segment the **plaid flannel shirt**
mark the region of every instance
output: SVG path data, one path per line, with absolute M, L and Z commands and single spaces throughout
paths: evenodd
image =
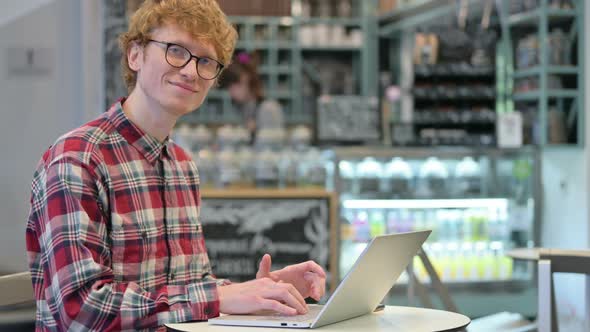
M 189 154 L 169 140 L 163 143 L 145 133 L 126 117 L 119 102 L 97 119 L 61 137 L 44 154 L 35 172 L 32 187 L 31 208 L 26 230 L 26 244 L 37 309 L 37 331 L 86 330 L 102 331 L 155 329 L 162 324 L 207 319 L 219 315 L 218 285 L 226 282 L 212 276 L 199 218 L 200 196 L 197 169 Z

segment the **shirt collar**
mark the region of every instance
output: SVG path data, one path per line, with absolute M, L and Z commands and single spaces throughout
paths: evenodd
M 121 99 L 111 107 L 107 115 L 108 119 L 112 122 L 118 132 L 127 142 L 141 153 L 145 157 L 148 162 L 152 164 L 161 157 L 162 153 L 172 156 L 169 146 L 170 139 L 168 137 L 162 142 L 145 132 L 136 125 L 127 117 L 123 111 L 122 106 L 124 99 Z

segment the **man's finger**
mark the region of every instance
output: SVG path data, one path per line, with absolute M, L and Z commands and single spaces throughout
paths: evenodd
M 322 267 L 320 265 L 315 262 L 310 260 L 306 262 L 307 267 L 306 265 L 308 271 L 313 272 L 324 278 L 326 278 L 326 274 Z
M 325 278 L 322 277 L 312 272 L 307 272 L 304 274 L 304 278 L 310 285 L 310 296 L 316 300 L 320 300 L 320 298 L 324 295 L 325 291 Z
M 271 256 L 269 254 L 265 254 L 262 258 L 260 263 L 259 265 L 259 269 L 256 275 L 256 278 L 270 277 L 271 260 Z
M 262 299 L 260 303 L 261 309 L 272 310 L 279 313 L 286 315 L 295 315 L 297 314 L 297 310 L 284 304 L 283 304 L 276 300 L 270 299 Z
M 290 291 L 286 286 L 289 286 L 289 284 L 281 284 L 280 287 L 270 288 L 263 291 L 261 295 L 267 299 L 272 299 L 281 302 L 290 307 L 295 309 L 297 313 L 303 314 L 307 312 L 306 308 Z
M 282 287 L 284 287 L 296 298 L 306 311 L 308 310 L 305 300 L 299 291 L 292 285 L 279 280 L 278 284 Z

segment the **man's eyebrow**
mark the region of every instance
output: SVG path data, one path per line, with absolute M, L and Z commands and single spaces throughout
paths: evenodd
M 188 47 L 181 41 L 175 39 L 171 39 L 171 40 L 165 42 L 178 45 L 183 47 L 190 51 L 191 53 L 200 57 L 206 57 L 212 59 L 216 59 L 211 53 L 206 50 L 203 50 L 203 53 L 197 54 L 192 52 L 189 47 Z

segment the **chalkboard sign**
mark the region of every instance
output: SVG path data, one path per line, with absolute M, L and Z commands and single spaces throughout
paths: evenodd
M 323 267 L 327 273 L 329 286 L 335 285 L 337 266 L 337 253 L 335 221 L 336 210 L 334 194 L 316 190 L 221 190 L 219 191 L 203 191 L 202 198 L 201 220 L 209 256 L 214 274 L 221 278 L 227 278 L 235 282 L 254 279 L 258 268 L 259 261 L 266 252 L 272 255 L 272 270 L 279 269 L 288 265 L 313 260 Z

